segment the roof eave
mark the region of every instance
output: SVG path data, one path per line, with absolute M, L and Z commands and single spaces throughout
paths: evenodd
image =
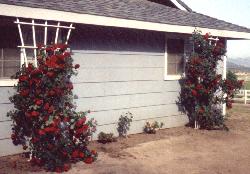
M 181 0 L 171 0 L 172 3 L 178 8 L 182 10 L 189 11 L 187 12 L 192 12 L 192 10 L 190 7 L 189 8 L 187 4 L 186 4 Z
M 250 39 L 250 33 L 233 31 L 204 28 L 192 26 L 184 26 L 167 24 L 150 22 L 134 20 L 117 18 L 113 17 L 102 16 L 69 12 L 54 10 L 38 8 L 34 8 L 21 6 L 2 4 L 0 4 L 0 15 L 5 16 L 17 17 L 26 18 L 41 19 L 46 20 L 61 21 L 74 23 L 89 24 L 94 25 L 107 26 L 127 28 L 140 29 L 157 31 L 166 32 L 179 33 L 188 34 L 192 34 L 195 29 L 199 30 L 203 33 L 210 33 L 214 36 L 223 37 L 233 39 Z

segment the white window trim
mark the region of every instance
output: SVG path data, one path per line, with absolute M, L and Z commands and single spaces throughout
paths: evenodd
M 185 76 L 185 73 L 183 73 L 184 74 L 176 75 L 168 75 L 167 71 L 168 69 L 167 70 L 168 66 L 168 59 L 167 44 L 167 39 L 169 39 L 172 37 L 165 36 L 165 51 L 164 55 L 165 59 L 164 74 L 164 80 L 168 81 L 179 80 L 184 76 Z M 185 44 L 184 42 L 184 53 L 183 57 L 184 59 L 183 68 L 184 72 L 185 72 Z M 184 38 L 179 38 L 181 39 L 183 39 L 184 41 L 185 43 L 185 41 Z M 174 39 L 178 39 L 178 38 L 171 38 Z
M 0 82 L 0 87 L 12 87 L 16 85 L 17 85 L 18 80 L 16 79 L 1 79 Z

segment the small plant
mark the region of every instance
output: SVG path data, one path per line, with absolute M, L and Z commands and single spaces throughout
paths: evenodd
M 133 117 L 132 113 L 129 112 L 125 113 L 126 114 L 120 116 L 118 123 L 117 132 L 118 130 L 119 136 L 127 137 L 127 133 L 130 128 L 130 127 Z
M 101 143 L 105 144 L 108 143 L 115 142 L 118 140 L 114 137 L 113 133 L 108 133 L 100 132 L 98 135 L 98 142 Z
M 160 122 L 162 123 L 160 123 L 156 121 L 152 123 L 146 122 L 146 124 L 144 128 L 144 132 L 150 134 L 155 134 L 157 130 L 161 129 L 163 127 L 164 123 Z

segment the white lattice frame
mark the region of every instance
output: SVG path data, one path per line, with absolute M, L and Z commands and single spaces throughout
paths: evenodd
M 55 28 L 56 28 L 56 33 L 54 43 L 57 44 L 58 40 L 59 31 L 61 28 L 68 29 L 68 31 L 66 39 L 65 44 L 68 44 L 68 42 L 71 32 L 72 29 L 75 29 L 75 26 L 74 28 L 72 23 L 71 22 L 70 26 L 62 26 L 59 21 L 57 24 L 58 25 L 49 25 L 47 20 L 44 24 L 39 23 L 35 23 L 35 21 L 33 18 L 31 23 L 27 22 L 21 22 L 17 17 L 17 20 L 13 23 L 16 23 L 18 27 L 19 34 L 21 42 L 21 45 L 17 47 L 21 48 L 21 67 L 24 63 L 26 67 L 28 66 L 28 62 L 27 58 L 26 49 L 33 49 L 34 51 L 34 66 L 37 67 L 37 54 L 36 50 L 38 47 L 37 48 L 36 37 L 36 33 L 35 26 L 40 26 L 44 27 L 44 45 L 47 45 L 47 35 L 48 27 Z M 22 32 L 21 25 L 28 25 L 32 26 L 33 45 L 25 45 Z

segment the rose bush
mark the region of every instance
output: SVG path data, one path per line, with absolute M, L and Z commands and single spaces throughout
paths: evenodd
M 193 52 L 190 56 L 186 63 L 185 76 L 181 81 L 181 91 L 179 100 L 181 105 L 183 109 L 187 114 L 189 118 L 189 125 L 197 128 L 196 124 L 200 125 L 198 127 L 205 129 L 212 129 L 218 127 L 224 126 L 224 117 L 222 114 L 222 109 L 221 107 L 223 103 L 226 103 L 228 107 L 231 107 L 231 100 L 234 94 L 237 90 L 241 88 L 243 81 L 234 80 L 226 79 L 222 79 L 222 75 L 217 73 L 218 62 L 222 60 L 223 56 L 225 56 L 226 50 L 222 39 L 218 41 L 209 39 L 211 36 L 207 33 L 206 35 L 202 36 L 200 32 L 195 31 L 192 38 L 193 44 Z
M 16 93 L 9 100 L 14 104 L 15 110 L 9 111 L 7 115 L 13 120 L 12 130 L 13 132 L 11 136 L 14 145 L 22 145 L 24 150 L 27 149 L 31 157 L 31 163 L 40 166 L 44 166 L 47 171 L 63 172 L 69 170 L 72 162 L 83 161 L 88 164 L 94 162 L 97 156 L 97 153 L 88 149 L 87 147 L 90 137 L 95 130 L 96 124 L 93 119 L 87 120 L 86 116 L 89 112 L 76 112 L 73 104 L 73 92 L 72 94 L 73 85 L 70 79 L 72 75 L 76 75 L 76 70 L 80 65 L 73 65 L 73 60 L 69 52 L 67 52 L 67 45 L 51 45 L 53 46 L 42 47 L 38 49 L 38 68 L 34 67 L 32 64 L 28 64 L 28 67 L 23 66 L 21 70 L 15 74 L 15 78 L 19 80 L 16 88 Z

